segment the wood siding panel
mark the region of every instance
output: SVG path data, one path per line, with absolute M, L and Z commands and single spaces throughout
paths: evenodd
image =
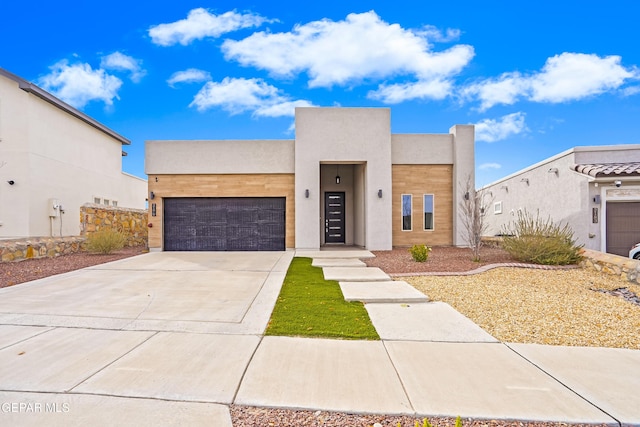
M 293 248 L 295 244 L 295 229 L 294 174 L 233 174 L 229 175 L 149 175 L 148 179 L 149 191 L 155 193 L 155 198 L 149 201 L 149 223 L 153 224 L 149 231 L 149 248 L 162 248 L 163 236 L 163 206 L 162 199 L 172 197 L 286 197 L 286 232 L 285 243 L 287 248 Z M 156 216 L 152 217 L 152 206 L 155 202 L 156 206 Z
M 392 165 L 392 191 L 393 247 L 404 247 L 411 246 L 415 244 L 425 244 L 429 246 L 446 245 L 453 245 L 453 165 Z M 434 230 L 424 230 L 423 209 L 423 194 L 434 194 Z M 412 206 L 412 231 L 402 231 L 402 213 L 401 198 L 404 193 L 413 195 Z

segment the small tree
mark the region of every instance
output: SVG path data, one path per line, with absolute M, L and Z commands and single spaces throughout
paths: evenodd
M 486 216 L 488 211 L 487 206 L 492 201 L 484 202 L 485 194 L 474 189 L 472 183 L 471 176 L 468 176 L 464 190 L 463 198 L 459 203 L 461 220 L 465 230 L 465 240 L 473 252 L 473 260 L 477 262 L 480 261 L 480 250 L 483 244 L 482 237 L 486 232 L 488 228 L 486 221 Z

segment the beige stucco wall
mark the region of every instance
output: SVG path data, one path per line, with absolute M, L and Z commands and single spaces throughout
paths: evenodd
M 364 202 L 364 213 L 359 213 L 364 220 L 364 240 L 368 249 L 375 250 L 392 249 L 391 224 L 391 151 L 390 110 L 386 108 L 296 108 L 295 180 L 296 184 L 296 249 L 318 249 L 321 243 L 321 227 L 319 223 L 323 195 L 320 190 L 320 165 L 338 163 L 367 165 L 359 170 L 364 172 L 364 182 L 358 182 L 364 189 L 364 195 L 359 196 Z M 310 189 L 310 198 L 302 197 L 306 189 Z M 377 198 L 377 191 L 382 189 L 384 197 Z
M 287 248 L 293 248 L 295 243 L 294 225 L 295 221 L 294 178 L 292 174 L 197 174 L 164 175 L 150 175 L 148 184 L 149 191 L 154 193 L 155 198 L 149 200 L 149 211 L 148 216 L 149 222 L 152 226 L 149 230 L 149 249 L 154 250 L 161 250 L 163 246 L 163 199 L 170 197 L 286 197 L 286 219 L 285 244 Z M 153 204 L 156 204 L 156 217 L 152 215 Z
M 0 170 L 0 238 L 40 236 L 79 235 L 80 231 L 79 216 L 80 206 L 93 201 L 95 196 L 117 201 L 120 207 L 145 208 L 146 180 L 122 173 L 121 168 L 122 143 L 112 137 L 80 120 L 50 103 L 20 89 L 17 82 L 0 75 L 0 164 L 4 163 Z M 66 212 L 51 220 L 49 214 L 49 199 L 58 199 Z M 13 186 L 7 184 L 8 179 L 16 182 Z
M 393 164 L 453 164 L 454 139 L 452 134 L 392 134 L 391 138 L 392 148 L 392 160 Z
M 160 141 L 147 141 L 145 147 L 145 172 L 150 176 L 154 174 L 201 174 L 294 173 L 294 140 L 162 140 Z

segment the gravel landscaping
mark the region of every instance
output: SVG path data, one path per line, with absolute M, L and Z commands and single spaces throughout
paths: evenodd
M 14 285 L 26 282 L 87 267 L 117 260 L 137 255 L 146 252 L 145 246 L 125 247 L 124 248 L 111 254 L 102 254 L 82 252 L 50 258 L 44 257 L 12 262 L 0 262 L 0 288 Z
M 610 292 L 621 288 L 640 296 L 640 287 L 618 277 L 581 269 L 547 271 L 518 268 L 500 268 L 479 274 L 467 276 L 429 276 L 402 278 L 433 300 L 444 301 L 469 318 L 499 340 L 505 342 L 546 344 L 551 345 L 609 347 L 635 349 L 640 349 L 640 305 L 635 304 L 631 298 L 625 298 L 625 292 Z

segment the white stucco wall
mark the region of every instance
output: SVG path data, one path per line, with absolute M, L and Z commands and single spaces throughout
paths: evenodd
M 290 173 L 294 173 L 294 140 L 163 140 L 161 141 L 147 141 L 145 145 L 145 171 L 146 175 L 161 174 L 199 174 Z
M 79 210 L 82 204 L 92 202 L 95 196 L 116 200 L 119 207 L 145 208 L 146 180 L 121 173 L 122 142 L 48 102 L 19 88 L 16 81 L 0 75 L 0 164 L 5 163 L 0 170 L 0 238 L 6 238 L 80 234 Z M 63 206 L 65 213 L 51 220 L 49 214 L 49 199 L 58 199 Z M 12 187 L 7 184 L 8 179 L 16 182 Z
M 391 150 L 390 109 L 384 108 L 296 108 L 296 143 L 295 172 L 296 194 L 296 249 L 318 249 L 321 241 L 319 222 L 321 209 L 320 178 L 320 163 L 349 163 L 366 164 L 364 182 L 365 193 L 363 198 L 365 202 L 364 212 L 366 248 L 373 250 L 383 250 L 392 248 L 391 220 Z M 304 198 L 304 189 L 310 189 L 310 198 Z M 378 198 L 377 193 L 380 188 L 383 192 L 384 197 Z
M 631 180 L 614 176 L 595 179 L 570 170 L 574 164 L 586 164 L 632 162 L 640 162 L 640 145 L 622 146 L 575 147 L 486 186 L 479 190 L 485 194 L 485 201 L 493 200 L 487 218 L 489 229 L 486 235 L 494 235 L 500 233 L 503 227 L 516 219 L 518 210 L 527 210 L 533 214 L 539 211 L 541 217 L 545 219 L 549 216 L 556 222 L 567 223 L 571 226 L 579 244 L 584 244 L 586 248 L 596 250 L 605 250 L 606 228 L 606 207 L 607 199 L 616 200 L 614 181 L 622 178 L 625 187 L 631 190 L 639 187 L 640 179 Z M 502 202 L 502 214 L 494 214 L 494 202 Z M 598 222 L 593 221 L 593 208 L 598 210 Z M 600 204 L 595 201 L 595 195 L 600 196 Z M 557 173 L 549 171 L 557 169 Z

